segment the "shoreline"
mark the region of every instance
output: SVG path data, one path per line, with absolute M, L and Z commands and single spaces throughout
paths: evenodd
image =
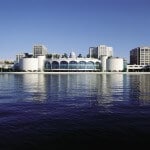
M 0 72 L 0 76 L 2 74 L 128 74 L 131 75 L 129 74 L 133 75 L 131 74 L 135 75 L 146 74 L 150 74 L 150 72 Z

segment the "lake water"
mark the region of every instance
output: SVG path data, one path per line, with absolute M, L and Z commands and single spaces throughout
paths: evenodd
M 70 145 L 72 148 L 77 147 L 95 146 L 120 145 L 123 147 L 127 145 L 136 145 L 140 144 L 147 145 L 150 141 L 150 75 L 138 75 L 116 74 L 0 74 L 0 149 L 21 149 L 25 148 L 40 149 L 48 149 L 51 147 L 56 148 L 60 147 L 62 148 Z

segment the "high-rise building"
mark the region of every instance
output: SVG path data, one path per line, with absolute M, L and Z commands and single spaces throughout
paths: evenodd
M 105 45 L 100 45 L 97 47 L 90 47 L 89 49 L 89 53 L 90 57 L 101 59 L 102 56 L 106 56 L 109 57 L 113 56 L 113 48 L 111 47 L 109 47 Z
M 150 47 L 139 47 L 132 49 L 130 52 L 130 64 L 132 65 L 136 65 L 134 64 L 139 65 L 150 65 Z
M 43 45 L 34 45 L 33 50 L 33 55 L 36 59 L 38 56 L 43 56 L 47 54 L 48 53 L 47 48 Z
M 90 58 L 98 58 L 98 47 L 91 47 L 90 46 L 89 51 Z
M 17 54 L 16 57 L 16 63 L 20 63 L 19 62 L 23 57 L 25 57 L 25 54 L 23 53 L 19 54 Z

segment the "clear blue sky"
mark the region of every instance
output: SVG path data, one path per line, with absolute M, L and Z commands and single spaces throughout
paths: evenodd
M 68 54 L 72 51 L 74 51 L 78 54 L 81 53 L 84 57 L 88 52 L 89 47 L 93 46 L 97 46 L 101 44 L 105 44 L 114 48 L 114 55 L 116 56 L 123 57 L 129 60 L 129 51 L 133 48 L 140 46 L 150 46 L 150 0 L 0 0 L 0 59 L 10 58 L 14 59 L 16 54 L 22 52 L 32 52 L 32 48 L 34 44 L 40 43 L 45 45 L 48 49 L 50 54 L 51 52 L 62 53 L 67 52 Z

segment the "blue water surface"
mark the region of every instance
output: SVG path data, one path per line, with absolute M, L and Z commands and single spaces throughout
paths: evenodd
M 0 74 L 0 149 L 45 149 L 63 147 L 71 145 L 73 147 L 89 146 L 93 147 L 95 146 L 120 145 L 123 147 L 127 145 L 136 145 L 140 144 L 145 145 L 150 142 L 150 75 L 137 75 L 115 74 L 38 74 Z

